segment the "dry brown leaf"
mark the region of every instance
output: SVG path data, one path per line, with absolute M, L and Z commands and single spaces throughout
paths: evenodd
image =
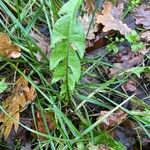
M 95 0 L 85 0 L 85 10 L 89 15 L 92 14 L 93 11 L 95 7 L 94 8 L 95 2 Z
M 45 127 L 44 120 L 42 119 L 45 119 L 48 127 L 48 129 L 53 130 L 57 129 L 56 128 L 56 124 L 54 114 L 53 112 L 44 112 L 43 114 L 45 118 L 42 118 L 42 115 L 40 111 L 38 110 L 37 110 L 35 115 L 36 117 L 37 128 L 40 133 L 47 134 L 47 131 Z M 45 138 L 41 136 L 40 135 L 40 139 L 42 140 Z M 37 135 L 33 134 L 31 135 L 35 136 Z
M 143 4 L 136 9 L 135 10 L 135 15 L 134 15 L 136 19 L 136 24 L 141 25 L 143 25 L 145 29 L 150 29 L 150 6 Z
M 131 29 L 125 24 L 121 21 L 121 18 L 123 10 L 123 5 L 122 3 L 117 6 L 118 7 L 113 6 L 111 2 L 107 2 L 105 3 L 104 3 L 103 7 L 102 14 L 97 14 L 96 18 L 96 22 L 97 24 L 101 24 L 104 25 L 103 32 L 107 32 L 111 30 L 119 31 L 122 35 L 126 35 L 124 34 L 131 32 Z
M 150 31 L 146 31 L 142 33 L 141 34 L 141 38 L 146 40 L 146 42 L 150 42 Z
M 118 59 L 123 62 L 120 62 L 114 63 L 114 68 L 110 68 L 109 71 L 110 72 L 108 76 L 111 78 L 113 76 L 120 73 L 122 70 L 126 71 L 127 69 L 131 69 L 131 68 L 136 66 L 140 64 L 142 61 L 144 57 L 144 55 L 142 54 L 132 55 L 133 52 L 130 52 L 125 55 L 122 55 L 122 56 L 118 58 Z
M 28 81 L 26 80 L 22 77 L 20 77 L 17 81 L 15 86 L 10 96 L 6 98 L 2 104 L 3 109 L 7 112 L 7 114 L 3 113 L 0 113 L 0 122 L 4 122 L 3 123 L 1 127 L 1 132 L 6 140 L 10 133 L 12 128 L 14 127 L 15 131 L 16 132 L 17 132 L 19 125 L 18 123 L 20 119 L 20 112 L 24 110 L 26 106 L 34 100 L 36 96 L 35 89 L 33 87 L 29 87 L 28 85 Z
M 0 55 L 1 55 L 8 58 L 17 58 L 21 56 L 21 49 L 17 46 L 11 43 L 11 41 L 7 34 L 3 33 L 0 33 Z
M 33 31 L 31 32 L 30 33 L 30 34 L 37 42 L 38 47 L 40 48 L 44 55 L 49 56 L 50 54 L 50 42 L 49 38 L 46 37 Z M 41 53 L 39 51 L 36 55 L 37 60 L 40 61 L 41 61 L 41 60 L 43 57 Z
M 117 111 L 113 113 L 103 121 L 100 125 L 101 128 L 103 129 L 107 129 L 115 126 L 119 124 L 125 120 L 127 116 L 127 113 L 124 112 L 120 110 Z M 107 114 L 109 111 L 101 111 L 100 114 L 99 118 Z
M 90 40 L 95 39 L 95 34 L 93 33 L 98 31 L 97 25 L 96 27 L 94 20 L 93 21 L 92 21 L 92 17 L 92 15 L 89 15 L 89 17 L 86 13 L 83 17 L 79 17 L 80 22 L 82 25 L 84 29 L 85 35 L 87 34 L 88 30 L 89 30 L 89 32 L 87 38 L 88 39 Z M 90 24 L 91 22 L 91 20 L 92 22 L 92 23 L 91 27 Z M 90 29 L 90 31 L 89 29 L 89 25 L 90 27 Z

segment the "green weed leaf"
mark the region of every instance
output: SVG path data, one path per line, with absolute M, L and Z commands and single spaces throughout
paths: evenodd
M 144 44 L 141 42 L 140 41 L 140 37 L 136 31 L 134 30 L 130 33 L 125 35 L 126 40 L 130 43 L 131 47 L 131 49 L 133 52 L 137 52 L 142 49 L 144 48 Z
M 134 118 L 146 125 L 149 125 L 150 123 L 150 110 L 146 109 L 144 110 L 146 111 L 133 111 L 129 112 L 131 113 L 131 116 L 132 114 Z
M 1 82 L 0 80 L 0 93 L 1 93 L 7 89 L 7 85 L 4 81 L 3 79 Z
M 105 144 L 112 148 L 114 150 L 126 150 L 125 146 L 121 143 L 120 142 L 115 140 L 107 133 L 102 131 L 100 135 L 96 138 L 96 143 L 99 144 Z
M 146 67 L 135 67 L 128 70 L 127 71 L 127 72 L 131 72 L 136 75 L 140 78 L 141 73 L 150 73 L 150 67 L 148 66 L 144 66 Z
M 79 8 L 82 3 L 82 0 L 71 0 L 67 2 L 67 3 L 63 5 L 59 12 L 60 18 L 55 24 L 53 29 L 51 45 L 52 49 L 52 53 L 50 59 L 50 70 L 54 70 L 52 81 L 52 84 L 58 82 L 56 81 L 62 80 L 61 93 L 67 96 L 68 96 L 73 92 L 75 85 L 75 83 L 79 80 L 81 72 L 81 68 L 80 59 L 82 59 L 84 55 L 85 45 L 85 37 L 83 29 L 77 19 L 77 13 Z

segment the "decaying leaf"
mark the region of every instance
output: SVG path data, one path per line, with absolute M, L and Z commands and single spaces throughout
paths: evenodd
M 131 69 L 131 68 L 136 66 L 140 64 L 142 61 L 144 57 L 144 55 L 142 54 L 134 54 L 133 52 L 129 51 L 125 53 L 120 53 L 119 52 L 118 57 L 115 63 L 114 64 L 114 68 L 110 68 L 109 71 L 110 72 L 109 75 L 110 78 L 116 74 L 120 73 L 122 70 L 127 71 L 125 70 Z
M 8 35 L 4 33 L 0 33 L 0 55 L 1 55 L 8 58 L 17 58 L 21 56 L 21 49 L 17 46 L 11 43 L 11 41 Z
M 150 42 L 150 31 L 146 31 L 142 33 L 141 32 L 141 37 L 143 40 L 144 38 L 146 42 Z
M 38 109 L 35 113 L 36 118 L 37 128 L 40 133 L 47 134 L 48 131 L 47 132 L 44 122 L 44 118 L 46 121 L 46 125 L 47 123 L 48 130 L 54 130 L 56 129 L 56 124 L 54 114 L 53 112 L 45 112 L 43 113 L 44 117 L 42 117 L 42 115 L 40 111 Z M 41 141 L 43 139 L 45 138 L 40 136 Z M 34 136 L 35 136 L 35 134 L 31 134 Z
M 79 17 L 80 22 L 82 25 L 84 29 L 85 35 L 88 33 L 87 39 L 91 40 L 95 38 L 95 36 L 94 32 L 97 32 L 98 30 L 97 26 L 95 24 L 94 20 L 92 21 L 92 19 L 92 15 L 89 15 L 89 17 L 86 13 L 83 17 Z M 92 24 L 91 23 L 91 20 L 92 22 Z M 90 25 L 90 23 L 91 25 L 91 27 Z M 90 28 L 89 30 L 89 26 Z
M 6 98 L 2 104 L 3 109 L 7 112 L 7 114 L 3 112 L 1 113 L 0 114 L 0 122 L 2 122 L 3 123 L 1 127 L 1 132 L 6 140 L 10 133 L 12 128 L 14 127 L 15 131 L 16 132 L 17 132 L 19 125 L 18 123 L 20 119 L 20 112 L 24 110 L 26 106 L 34 100 L 36 96 L 35 89 L 31 86 L 30 88 L 28 85 L 28 81 L 26 80 L 22 77 L 20 77 L 17 81 L 15 86 L 13 90 L 12 91 L 10 96 Z
M 143 25 L 145 29 L 150 29 L 150 6 L 148 5 L 143 4 L 136 9 L 135 10 L 135 15 L 134 15 L 136 19 L 136 24 L 139 25 Z
M 97 24 L 101 24 L 104 25 L 103 32 L 107 32 L 111 30 L 119 31 L 122 35 L 124 35 L 132 31 L 131 30 L 125 23 L 124 25 L 122 21 L 121 20 L 122 13 L 123 11 L 123 7 L 124 7 L 122 3 L 117 6 L 118 7 L 113 6 L 111 2 L 108 2 L 104 3 L 103 7 L 102 14 L 97 14 L 96 18 L 96 22 Z
M 50 56 L 50 42 L 49 38 L 48 38 L 33 31 L 31 32 L 30 33 L 30 34 L 37 42 L 38 47 L 41 49 L 41 52 L 44 52 L 42 53 L 48 57 Z M 37 60 L 40 61 L 41 61 L 41 60 L 43 57 L 41 53 L 39 51 L 36 55 Z
M 116 111 L 116 112 L 112 114 L 107 118 L 100 124 L 101 128 L 106 129 L 113 127 L 119 124 L 125 120 L 127 116 L 127 113 L 124 112 L 120 110 Z M 99 118 L 107 114 L 109 112 L 107 111 L 101 111 L 100 114 Z

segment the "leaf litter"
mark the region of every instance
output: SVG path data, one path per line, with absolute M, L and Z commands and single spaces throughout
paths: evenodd
M 43 117 L 42 115 L 40 111 L 41 110 L 37 110 L 35 113 L 35 117 L 37 125 L 35 126 L 37 126 L 37 130 L 41 133 L 45 134 L 49 132 L 49 130 L 54 131 L 56 128 L 55 116 L 53 112 L 50 112 L 46 111 L 48 112 L 44 111 L 43 113 Z M 45 138 L 41 136 L 40 137 L 39 136 L 40 140 L 44 140 Z M 47 127 L 47 131 L 46 129 L 44 119 L 46 120 Z M 33 137 L 38 137 L 34 134 L 32 134 Z
M 8 35 L 4 33 L 0 33 L 0 55 L 1 55 L 8 58 L 17 58 L 21 56 L 21 49 L 17 46 L 13 44 L 12 43 Z
M 126 22 L 125 19 L 123 21 L 124 1 L 119 1 L 116 5 L 109 2 L 104 2 L 102 11 L 101 12 L 98 10 L 92 24 L 90 31 L 89 28 L 92 16 L 91 14 L 95 8 L 95 0 L 86 0 L 85 3 L 86 4 L 85 9 L 86 13 L 81 17 L 78 18 L 78 19 L 84 28 L 85 34 L 89 31 L 89 33 L 87 37 L 87 43 L 91 43 L 91 48 L 88 44 L 87 49 L 90 48 L 90 52 L 92 51 L 96 53 L 95 56 L 99 55 L 100 56 L 105 58 L 104 60 L 112 64 L 112 66 L 107 67 L 102 71 L 106 73 L 106 78 L 111 79 L 114 75 L 118 80 L 122 79 L 122 76 L 118 76 L 124 72 L 134 74 L 134 80 L 129 79 L 120 86 L 119 92 L 123 90 L 124 93 L 136 93 L 137 97 L 137 91 L 139 91 L 137 82 L 135 80 L 139 81 L 140 78 L 144 80 L 145 73 L 149 68 L 145 66 L 148 61 L 145 62 L 146 53 L 142 53 L 142 51 L 136 53 L 131 51 L 130 45 L 126 44 L 123 49 L 118 46 L 124 45 L 124 42 L 117 46 L 119 47 L 119 51 L 116 55 L 108 54 L 105 47 L 108 43 L 110 37 L 120 36 L 122 37 L 132 31 L 130 24 L 130 21 Z M 30 88 L 27 82 L 25 88 L 24 86 L 19 89 L 14 90 L 18 86 L 18 80 L 15 87 L 10 95 L 3 101 L 2 106 L 10 116 L 14 116 L 11 118 L 3 113 L 0 116 L 0 121 L 2 122 L 2 126 L 1 126 L 5 139 L 9 136 L 11 128 L 13 128 L 17 131 L 19 124 L 15 123 L 19 121 L 22 123 L 20 115 L 27 105 L 33 101 L 36 96 L 35 91 L 31 86 Z M 101 129 L 106 130 L 113 138 L 118 140 L 122 142 L 126 147 L 130 149 L 136 143 L 135 139 L 136 135 L 130 137 L 130 133 L 126 132 L 126 126 L 128 131 L 135 127 L 127 125 L 124 125 L 128 116 L 127 113 L 120 110 L 117 110 L 100 124 Z M 132 23 L 135 24 L 135 19 L 137 25 L 142 25 L 145 29 L 149 29 L 149 6 L 143 4 L 134 10 L 134 19 Z M 45 55 L 49 56 L 50 51 L 48 38 L 38 34 L 36 32 L 32 32 L 31 35 L 37 42 L 38 46 Z M 43 113 L 48 129 L 55 131 L 56 127 L 55 117 L 54 113 L 44 111 Z M 35 113 L 35 115 L 37 126 L 37 130 L 42 133 L 47 134 L 47 130 L 40 111 L 38 109 Z M 87 149 L 106 149 L 113 149 L 106 144 L 91 144 Z M 149 30 L 141 32 L 140 36 L 143 40 L 145 45 L 149 45 Z M 15 56 L 8 51 L 4 52 L 2 50 L 2 55 L 8 58 L 17 58 L 17 55 Z M 119 97 L 119 101 L 113 94 L 109 94 L 110 98 L 116 102 L 123 101 L 124 98 Z M 100 106 L 100 117 L 104 116 L 109 110 L 104 109 L 103 111 Z M 37 60 L 40 61 L 45 58 L 39 52 L 36 55 Z M 111 129 L 118 134 L 112 136 L 109 132 L 110 128 Z M 17 104 L 17 111 L 11 108 L 12 103 L 13 105 Z M 94 82 L 95 77 L 94 75 L 90 77 L 90 82 Z M 18 46 L 14 51 L 19 53 L 19 55 L 21 54 Z M 14 44 L 7 44 L 10 48 L 14 49 Z M 6 39 L 7 43 L 12 43 L 8 37 Z M 42 137 L 39 137 L 39 140 L 46 140 Z M 101 72 L 99 65 L 96 69 Z M 99 76 L 96 80 L 99 85 Z M 19 103 L 19 99 L 21 99 L 22 103 Z M 131 109 L 132 109 L 133 107 L 125 107 Z M 75 45 L 71 45 L 73 49 Z M 94 57 L 90 57 L 90 59 L 94 59 Z M 142 63 L 144 67 L 140 67 Z M 38 138 L 34 134 L 33 137 Z M 141 141 L 145 138 L 141 137 Z M 130 14 L 133 18 L 133 13 Z M 9 121 L 12 123 L 8 125 Z M 32 95 L 34 98 L 29 97 Z M 128 143 L 132 140 L 131 144 Z M 93 75 L 96 72 L 92 72 Z M 102 102 L 106 102 L 103 99 Z M 104 52 L 102 53 L 101 48 Z M 14 119 L 18 120 L 15 122 Z M 114 139 L 115 142 L 119 145 Z M 142 97 L 140 100 L 142 101 Z M 97 111 L 96 109 L 93 111 Z M 86 55 L 89 56 L 89 54 Z
M 0 115 L 0 122 L 2 122 L 3 123 L 1 127 L 1 132 L 4 136 L 5 140 L 6 140 L 10 133 L 13 127 L 14 127 L 16 133 L 19 127 L 20 115 L 20 114 L 28 105 L 29 104 L 35 99 L 36 95 L 35 89 L 32 86 L 30 87 L 29 88 L 28 81 L 26 80 L 21 76 L 16 82 L 15 86 L 12 90 L 11 95 L 6 98 L 2 103 L 2 105 L 3 109 L 7 112 L 1 112 Z
M 140 25 L 144 25 L 142 26 L 146 29 L 150 29 L 150 16 L 149 18 L 150 14 L 150 5 L 147 5 L 143 4 L 141 5 L 137 8 L 135 10 L 135 15 L 134 15 L 136 19 L 136 24 Z
M 104 3 L 102 12 L 101 14 L 97 14 L 96 18 L 96 22 L 97 24 L 101 24 L 104 25 L 103 32 L 107 32 L 111 30 L 119 31 L 122 35 L 124 35 L 131 32 L 131 29 L 126 25 L 128 24 L 124 24 L 121 19 L 123 10 L 123 3 L 119 4 L 117 7 L 113 6 L 111 2 L 108 2 Z

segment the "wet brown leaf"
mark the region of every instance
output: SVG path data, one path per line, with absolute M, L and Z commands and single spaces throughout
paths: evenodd
M 131 32 L 131 30 L 125 23 L 124 25 L 122 21 L 121 20 L 122 13 L 123 11 L 123 7 L 124 7 L 122 3 L 120 4 L 116 7 L 111 4 L 113 3 L 108 2 L 104 3 L 103 7 L 102 14 L 97 14 L 96 18 L 96 22 L 97 24 L 101 24 L 104 25 L 103 32 L 107 32 L 111 30 L 119 31 L 122 35 L 126 35 L 124 34 Z
M 54 114 L 53 112 L 44 112 L 44 117 L 42 117 L 42 115 L 40 111 L 38 109 L 36 112 L 36 116 L 35 114 L 36 118 L 37 128 L 40 133 L 47 134 L 48 131 L 47 131 L 45 127 L 44 120 L 42 119 L 45 119 L 48 127 L 48 129 L 53 130 L 57 129 L 56 128 L 56 124 Z M 45 138 L 41 136 L 40 135 L 40 139 L 42 140 Z M 35 136 L 37 135 L 33 134 L 31 135 Z
M 142 54 L 134 54 L 133 52 L 129 51 L 128 50 L 125 54 L 124 52 L 123 50 L 123 52 L 118 54 L 119 55 L 116 55 L 115 63 L 113 63 L 114 65 L 114 67 L 109 69 L 109 73 L 110 71 L 109 75 L 110 79 L 113 75 L 115 75 L 121 72 L 122 70 L 125 71 L 128 69 L 132 69 L 131 68 L 136 66 L 140 64 L 142 61 L 144 57 L 144 55 Z
M 117 111 L 112 114 L 101 123 L 100 126 L 102 129 L 107 129 L 115 126 L 119 124 L 125 120 L 127 116 L 128 115 L 124 112 L 120 110 Z M 109 111 L 101 111 L 100 114 L 99 118 L 107 114 Z
M 0 55 L 1 55 L 8 58 L 17 58 L 21 56 L 21 49 L 17 46 L 11 43 L 11 41 L 8 35 L 4 33 L 0 33 Z
M 15 86 L 13 90 L 12 91 L 10 96 L 6 98 L 2 104 L 3 109 L 7 112 L 7 114 L 3 112 L 1 113 L 0 114 L 0 122 L 4 122 L 3 123 L 1 127 L 1 132 L 6 140 L 10 133 L 12 128 L 14 127 L 16 133 L 17 131 L 19 126 L 18 122 L 20 121 L 20 112 L 24 110 L 26 106 L 34 100 L 36 96 L 35 89 L 33 87 L 29 87 L 28 85 L 28 81 L 26 80 L 22 77 L 20 77 L 17 81 Z
M 134 15 L 136 19 L 136 24 L 139 25 L 143 25 L 145 29 L 150 29 L 150 6 L 143 4 L 136 9 L 135 10 L 135 15 Z

